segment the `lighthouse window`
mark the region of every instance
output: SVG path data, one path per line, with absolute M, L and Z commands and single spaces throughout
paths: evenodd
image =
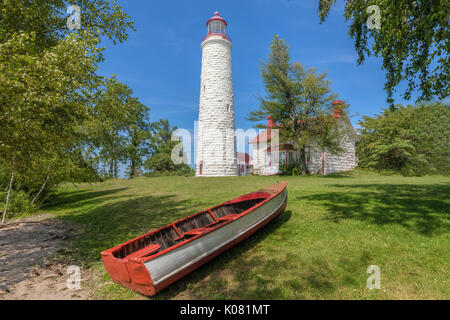
M 224 31 L 224 26 L 223 22 L 217 20 L 215 21 L 211 21 L 209 25 L 208 24 L 209 33 L 223 33 Z

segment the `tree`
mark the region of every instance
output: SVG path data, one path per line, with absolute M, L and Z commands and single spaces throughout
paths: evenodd
M 14 182 L 14 175 L 21 171 L 25 171 L 29 166 L 30 159 L 35 159 L 46 154 L 59 152 L 62 148 L 67 148 L 77 141 L 76 129 L 85 119 L 90 97 L 97 84 L 98 78 L 95 73 L 100 51 L 97 47 L 97 40 L 87 34 L 76 34 L 70 35 L 53 47 L 38 54 L 34 54 L 33 43 L 37 40 L 32 36 L 18 34 L 0 45 L 0 105 L 0 158 L 8 167 L 11 171 L 10 188 Z M 4 217 L 8 208 L 4 209 Z
M 0 161 L 7 166 L 10 173 L 8 195 L 13 188 L 16 177 L 27 176 L 32 162 L 42 164 L 60 155 L 63 150 L 72 150 L 79 139 L 77 131 L 86 117 L 92 101 L 92 95 L 99 84 L 99 79 L 96 75 L 97 65 L 103 58 L 102 51 L 98 46 L 101 35 L 106 36 L 115 41 L 126 40 L 128 28 L 133 28 L 133 23 L 121 8 L 113 2 L 101 0 L 79 0 L 75 2 L 82 8 L 82 29 L 74 32 L 66 27 L 67 17 L 66 10 L 67 2 L 59 0 L 39 0 L 35 1 L 5 0 L 0 2 L 0 93 Z M 9 195 L 2 219 L 3 223 L 8 210 Z
M 178 128 L 175 126 L 171 127 L 168 119 L 160 119 L 156 122 L 152 123 L 152 132 L 153 130 L 152 144 L 154 149 L 157 149 L 159 145 L 166 145 L 171 141 L 172 135 L 172 133 Z
M 128 175 L 131 179 L 136 175 L 136 171 L 142 164 L 142 158 L 150 153 L 150 147 L 151 127 L 148 114 L 150 109 L 144 105 L 135 97 L 133 97 L 133 90 L 126 85 L 122 83 L 114 75 L 110 78 L 105 78 L 103 87 L 98 94 L 95 105 L 90 116 L 90 120 L 85 125 L 87 131 L 90 136 L 94 146 L 99 149 L 99 158 L 109 166 L 109 175 L 112 177 L 118 177 L 118 166 L 119 162 L 130 162 L 128 169 Z
M 432 103 L 406 107 L 398 104 L 395 112 L 385 108 L 382 113 L 373 117 L 364 116 L 363 120 L 359 122 L 361 139 L 357 147 L 357 152 L 360 167 L 378 170 L 392 170 L 408 175 L 421 175 L 429 173 L 435 173 L 446 174 L 450 173 L 450 165 L 448 145 L 450 140 L 450 130 L 448 126 L 448 120 L 450 116 L 450 106 L 439 103 Z
M 395 109 L 393 95 L 401 81 L 405 81 L 407 86 L 403 94 L 404 99 L 410 100 L 412 92 L 418 92 L 420 101 L 430 100 L 434 97 L 443 99 L 450 95 L 450 65 L 448 15 L 450 11 L 450 2 L 438 0 L 383 0 L 357 1 L 347 0 L 345 15 L 346 20 L 351 22 L 349 29 L 349 34 L 355 41 L 355 46 L 358 56 L 358 64 L 362 63 L 366 58 L 372 54 L 383 59 L 382 67 L 386 72 L 385 89 L 387 93 L 387 102 Z M 367 21 L 374 12 L 368 11 L 369 5 L 377 5 L 380 10 L 380 29 L 370 29 L 367 25 Z M 325 21 L 333 4 L 337 0 L 319 0 L 319 13 L 321 22 Z
M 33 45 L 34 49 L 38 52 L 55 46 L 69 34 L 74 32 L 67 27 L 67 21 L 69 16 L 66 12 L 69 5 L 72 4 L 79 6 L 81 10 L 81 29 L 76 32 L 95 35 L 98 40 L 102 36 L 106 36 L 114 42 L 124 42 L 127 38 L 129 29 L 134 29 L 134 23 L 115 0 L 77 0 L 73 1 L 53 0 L 36 0 L 32 1 L 14 0 L 4 0 L 0 2 L 0 43 L 4 43 L 10 39 L 16 34 L 35 34 L 35 41 Z
M 342 151 L 337 137 L 343 134 L 339 129 L 336 119 L 332 116 L 333 109 L 330 103 L 337 97 L 331 93 L 330 84 L 326 77 L 326 73 L 318 74 L 314 68 L 305 69 L 300 63 L 290 61 L 289 48 L 285 41 L 275 36 L 271 44 L 271 52 L 267 63 L 262 64 L 262 76 L 267 96 L 259 98 L 260 102 L 259 109 L 250 113 L 248 120 L 259 121 L 270 115 L 280 124 L 280 141 L 293 143 L 300 152 L 300 169 L 303 173 L 307 173 L 306 158 L 306 147 L 317 142 L 323 150 L 327 149 L 336 154 Z M 339 111 L 344 113 L 345 106 Z
M 179 141 L 171 141 L 172 135 L 177 128 L 176 126 L 171 127 L 167 119 L 161 119 L 152 124 L 153 129 L 152 144 L 152 154 L 144 163 L 144 168 L 150 171 L 150 174 L 160 174 L 179 175 L 177 174 L 185 175 L 189 175 L 193 174 L 193 169 L 184 163 L 176 164 L 172 158 L 172 154 L 174 147 L 180 143 Z
M 125 149 L 125 156 L 130 162 L 127 172 L 128 177 L 131 179 L 137 176 L 139 169 L 143 164 L 143 158 L 150 153 L 151 123 L 150 125 L 148 114 L 149 108 L 142 104 L 135 98 L 129 102 L 129 106 L 127 114 L 127 125 L 126 129 L 127 133 L 127 139 Z

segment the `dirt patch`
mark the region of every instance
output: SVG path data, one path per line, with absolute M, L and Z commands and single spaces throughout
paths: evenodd
M 10 223 L 0 229 L 0 299 L 86 299 L 88 295 L 85 291 L 67 288 L 67 279 L 71 275 L 67 273 L 68 263 L 56 260 L 55 255 L 64 249 L 65 240 L 69 239 L 74 228 L 59 220 L 41 216 L 33 219 L 26 219 Z

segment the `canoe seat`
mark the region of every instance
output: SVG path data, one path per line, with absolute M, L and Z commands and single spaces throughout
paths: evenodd
M 201 234 L 205 232 L 211 228 L 200 227 L 202 228 L 199 228 L 193 229 L 183 233 L 185 235 L 196 235 Z
M 136 258 L 141 257 L 155 253 L 161 248 L 161 245 L 157 244 L 151 244 L 126 256 L 126 258 Z
M 239 214 L 230 214 L 226 215 L 218 219 L 219 221 L 223 221 L 230 220 L 234 219 L 234 218 L 239 216 Z

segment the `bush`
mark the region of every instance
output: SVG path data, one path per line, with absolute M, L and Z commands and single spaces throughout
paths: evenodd
M 414 106 L 397 106 L 397 110 L 384 109 L 382 113 L 373 117 L 364 116 L 363 120 L 359 122 L 360 140 L 356 148 L 358 159 L 358 166 L 378 171 L 394 171 L 405 176 L 422 176 L 428 174 L 441 174 L 448 175 L 450 171 L 450 161 L 448 143 L 450 136 L 450 131 L 447 120 L 450 116 L 450 106 L 439 103 L 431 103 Z
M 10 200 L 8 208 L 8 215 L 11 216 L 15 214 L 25 214 L 34 213 L 38 208 L 36 204 L 31 204 L 31 200 L 28 194 L 21 190 L 13 190 L 10 196 Z M 2 212 L 4 211 L 7 194 L 7 192 L 0 192 L 0 208 Z
M 287 165 L 281 165 L 279 168 L 281 175 L 290 175 L 297 176 L 302 174 L 299 168 L 298 169 L 298 164 L 291 164 Z

